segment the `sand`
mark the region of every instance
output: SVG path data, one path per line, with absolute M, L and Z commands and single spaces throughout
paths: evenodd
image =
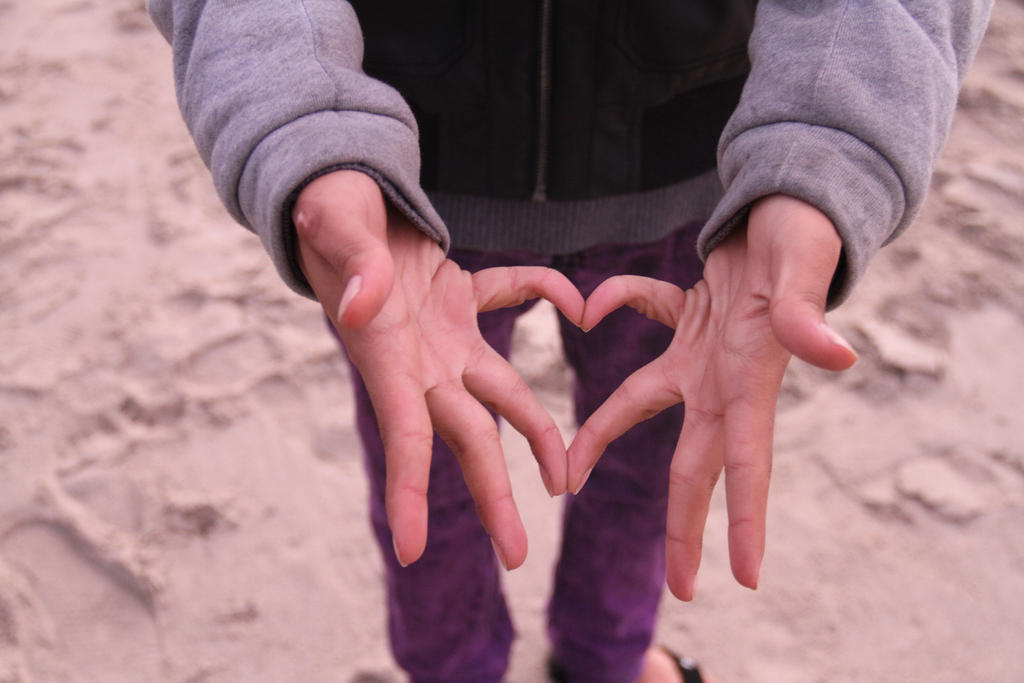
M 273 273 L 255 238 L 233 224 L 218 203 L 174 105 L 169 52 L 137 0 L 0 0 L 0 683 L 399 681 L 385 638 L 380 561 L 364 514 L 366 489 L 353 428 L 346 370 L 314 304 L 290 294 Z M 780 404 L 767 557 L 757 593 L 738 587 L 728 573 L 722 500 L 713 502 L 698 597 L 691 605 L 665 598 L 657 639 L 703 660 L 724 682 L 1024 681 L 1024 401 L 1024 3 L 998 0 L 990 32 L 963 91 L 962 103 L 927 206 L 911 231 L 881 253 L 852 299 L 830 318 L 862 353 L 856 368 L 838 376 L 793 363 Z M 545 604 L 558 534 L 559 502 L 547 499 L 522 439 L 507 429 L 508 461 L 532 546 L 526 565 L 506 578 L 519 636 L 508 681 L 543 681 Z M 568 372 L 559 354 L 551 307 L 538 306 L 517 330 L 516 361 L 569 434 Z

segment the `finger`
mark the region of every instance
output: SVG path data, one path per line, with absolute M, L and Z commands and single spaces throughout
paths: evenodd
M 845 370 L 854 364 L 859 356 L 849 343 L 824 320 L 824 308 L 811 303 L 805 295 L 798 292 L 787 292 L 774 300 L 771 309 L 771 327 L 776 337 L 785 348 L 798 357 L 816 366 L 835 371 Z
M 501 267 L 484 269 L 473 274 L 473 282 L 479 313 L 499 308 L 515 306 L 534 298 L 543 297 L 552 303 L 571 321 L 578 325 L 582 319 L 584 307 L 584 300 L 576 287 L 562 274 L 550 268 L 520 266 L 522 267 Z
M 655 415 L 665 409 L 682 401 L 683 397 L 678 388 L 669 381 L 667 363 L 664 355 L 631 374 L 581 426 L 568 450 L 568 482 L 570 490 L 578 494 L 595 464 L 611 441 L 617 438 L 634 425 Z
M 355 329 L 367 324 L 380 310 L 392 287 L 394 267 L 386 239 L 387 214 L 385 203 L 375 182 L 364 174 L 354 171 L 343 171 L 326 175 L 314 181 L 303 190 L 292 216 L 297 235 L 299 265 L 329 317 L 341 327 Z
M 748 230 L 752 249 L 770 254 L 770 305 L 772 330 L 780 343 L 792 353 L 812 364 L 831 370 L 842 370 L 851 366 L 858 358 L 851 346 L 826 324 L 824 315 L 830 287 L 840 258 L 842 243 L 834 226 L 826 215 L 813 206 L 792 197 L 779 195 L 766 198 L 758 202 L 750 214 Z
M 422 554 L 426 546 L 428 514 L 427 496 L 433 440 L 433 429 L 421 387 L 416 383 L 397 375 L 388 376 L 386 385 L 377 380 L 378 375 L 362 370 L 375 412 L 384 447 L 386 472 L 385 507 L 396 555 L 400 563 L 405 566 L 417 560 Z
M 463 381 L 467 389 L 476 397 L 505 418 L 509 424 L 527 439 L 540 468 L 545 487 L 551 496 L 560 495 L 566 491 L 567 481 L 566 449 L 557 425 L 521 377 L 496 351 L 487 347 L 478 362 L 464 371 Z
M 684 601 L 692 600 L 695 594 L 696 579 L 701 559 L 703 538 L 711 497 L 723 464 L 722 416 L 718 413 L 700 410 L 687 405 L 682 431 L 670 468 L 666 538 L 666 578 L 669 588 L 675 596 Z
M 583 329 L 588 330 L 592 329 L 608 314 L 624 305 L 631 307 L 644 315 L 669 327 L 675 328 L 682 313 L 686 300 L 685 292 L 673 284 L 647 277 L 623 275 L 610 278 L 601 283 L 587 299 L 583 317 Z
M 773 256 L 770 314 L 770 323 L 774 335 L 787 350 L 804 360 L 817 366 L 836 371 L 850 367 L 857 359 L 856 351 L 824 321 L 829 286 L 832 280 L 837 258 L 829 255 L 831 239 L 812 234 L 798 244 L 785 250 L 779 249 Z
M 762 387 L 748 387 L 747 392 L 727 404 L 724 421 L 724 462 L 729 529 L 728 534 L 732 573 L 740 584 L 752 589 L 757 588 L 765 545 L 767 503 L 771 470 L 775 403 L 785 361 L 777 372 L 777 381 L 773 378 Z
M 468 394 L 463 386 L 456 382 L 449 382 L 432 387 L 426 394 L 428 407 L 435 429 L 453 451 L 459 461 L 468 489 L 476 504 L 480 520 L 493 542 L 497 556 L 506 569 L 511 570 L 521 565 L 527 555 L 527 542 L 525 530 L 516 508 L 495 422 L 485 408 Z

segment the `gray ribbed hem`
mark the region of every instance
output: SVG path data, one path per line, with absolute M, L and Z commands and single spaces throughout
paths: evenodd
M 647 192 L 589 200 L 540 202 L 433 193 L 429 197 L 451 232 L 453 246 L 464 249 L 483 250 L 517 249 L 543 254 L 568 254 L 601 244 L 638 244 L 659 240 L 684 224 L 707 220 L 724 192 L 716 172 L 712 171 L 679 183 Z

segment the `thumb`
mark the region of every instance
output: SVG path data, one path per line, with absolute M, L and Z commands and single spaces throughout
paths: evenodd
M 297 235 L 299 264 L 326 313 L 339 328 L 357 329 L 365 325 L 379 313 L 390 292 L 394 277 L 394 266 L 387 242 L 387 208 L 376 181 L 357 171 L 338 171 L 318 178 L 304 188 L 297 201 L 292 216 Z
M 857 353 L 824 319 L 829 289 L 841 254 L 841 241 L 830 219 L 813 206 L 795 198 L 779 195 L 762 200 L 752 210 L 748 227 L 754 241 L 769 240 L 771 290 L 770 309 L 770 322 L 774 336 L 787 350 L 805 361 L 822 368 L 838 371 L 847 369 L 857 361 Z

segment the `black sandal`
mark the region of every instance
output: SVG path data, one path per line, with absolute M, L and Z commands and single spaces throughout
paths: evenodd
M 676 665 L 682 677 L 684 683 L 705 683 L 701 674 L 699 666 L 696 661 L 688 657 L 680 656 L 667 648 L 661 647 L 660 649 L 671 658 Z
M 684 683 L 704 683 L 699 666 L 693 659 L 680 656 L 667 648 L 661 646 L 660 649 L 672 659 L 682 677 Z M 548 672 L 550 683 L 568 683 L 567 674 L 561 665 L 553 658 L 548 659 Z

